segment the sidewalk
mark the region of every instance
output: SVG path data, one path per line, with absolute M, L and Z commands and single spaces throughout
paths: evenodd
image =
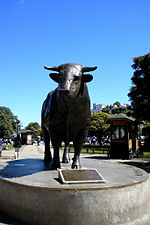
M 31 158 L 43 158 L 44 156 L 44 146 L 42 143 L 40 146 L 34 145 L 23 145 L 20 149 L 20 158 L 18 159 Z M 1 159 L 6 160 L 14 160 L 14 156 L 15 150 L 14 148 L 10 150 L 3 150 L 2 153 Z

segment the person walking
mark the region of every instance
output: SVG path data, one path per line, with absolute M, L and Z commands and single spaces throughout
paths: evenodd
M 0 156 L 1 158 L 2 150 L 2 139 L 0 137 Z
M 15 147 L 14 159 L 19 159 L 20 155 L 20 151 L 19 153 L 21 146 L 21 138 L 19 133 L 18 133 L 16 138 L 14 140 L 14 149 Z
M 40 141 L 41 137 L 39 136 L 37 136 L 37 145 L 39 146 L 40 145 Z

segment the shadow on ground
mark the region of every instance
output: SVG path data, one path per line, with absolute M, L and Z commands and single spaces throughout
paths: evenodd
M 0 225 L 26 225 L 24 223 L 18 222 L 14 220 L 14 219 L 9 217 L 4 214 L 5 213 L 0 212 Z
M 51 164 L 49 163 L 45 163 L 43 159 L 37 159 L 31 158 L 33 159 L 27 158 L 29 159 L 24 159 L 7 161 L 7 163 L 0 171 L 0 176 L 6 178 L 13 178 L 25 176 L 29 175 L 43 171 L 50 170 L 51 166 Z M 2 212 L 0 212 L 0 225 L 24 225 L 24 223 L 20 222 L 17 221 L 10 217 L 9 217 Z
M 103 154 L 101 155 L 96 154 L 96 155 L 88 153 L 90 154 L 88 156 L 86 152 L 86 156 L 84 157 L 84 155 L 81 157 L 85 158 L 93 159 L 102 160 L 109 160 L 108 156 Z M 82 154 L 83 154 L 83 153 L 82 152 Z
M 131 160 L 130 159 L 128 160 L 123 160 L 119 159 L 117 160 L 118 159 L 114 160 L 119 163 L 126 164 L 128 165 L 137 167 L 144 170 L 148 173 L 150 173 L 150 159 L 146 158 L 135 158 Z M 107 156 L 103 155 L 91 155 L 84 157 L 83 155 L 83 158 L 88 158 L 91 159 L 89 158 L 93 159 L 102 160 L 115 161 L 113 160 L 108 158 Z
M 43 171 L 50 170 L 51 166 L 51 164 L 49 163 L 45 163 L 43 159 L 34 159 L 27 158 L 29 159 L 24 159 L 12 161 L 8 161 L 6 166 L 2 169 L 0 171 L 0 176 L 6 178 L 13 178 L 25 176 L 37 173 Z
M 122 162 L 120 163 L 127 164 L 128 165 L 137 167 L 144 170 L 148 173 L 150 173 L 150 162 L 144 162 L 140 161 L 142 162 L 136 161 L 127 161 L 129 162 L 125 161 L 127 162 Z

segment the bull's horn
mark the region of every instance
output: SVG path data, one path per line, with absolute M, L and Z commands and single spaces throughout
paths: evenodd
M 44 66 L 45 69 L 59 72 L 59 66 L 54 67 L 50 67 Z
M 82 72 L 88 72 L 93 71 L 97 69 L 97 66 L 93 67 L 84 67 L 82 68 Z

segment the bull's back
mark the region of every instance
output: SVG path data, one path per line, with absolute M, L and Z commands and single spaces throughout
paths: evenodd
M 47 96 L 47 97 L 43 103 L 42 107 L 41 118 L 42 127 L 43 129 L 45 125 L 47 127 L 49 122 L 51 118 L 55 113 L 54 110 L 55 112 L 56 105 L 55 101 L 54 101 L 56 97 L 56 95 L 55 91 L 51 91 Z

